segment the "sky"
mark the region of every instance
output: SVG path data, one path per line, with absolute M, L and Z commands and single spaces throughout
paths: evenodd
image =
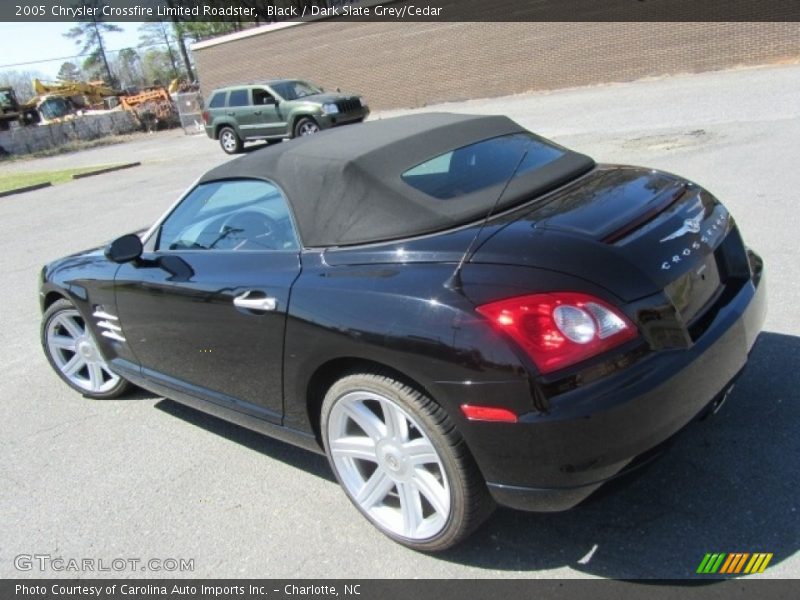
M 71 61 L 79 65 L 83 58 L 63 58 L 75 56 L 80 50 L 75 41 L 66 38 L 62 35 L 72 27 L 72 23 L 62 22 L 46 22 L 12 23 L 0 23 L 0 72 L 11 70 L 21 70 L 40 71 L 49 79 L 55 79 L 62 62 Z M 108 50 L 117 50 L 127 47 L 136 47 L 139 42 L 138 29 L 140 22 L 113 23 L 124 29 L 123 33 L 107 33 L 105 39 Z M 33 61 L 48 61 L 16 66 L 6 66 L 18 63 L 25 63 Z

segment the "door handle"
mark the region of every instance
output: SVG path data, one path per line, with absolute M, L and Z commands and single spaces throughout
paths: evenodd
M 262 111 L 260 110 L 256 111 L 253 112 L 254 115 L 258 115 L 262 114 Z
M 266 296 L 256 297 L 251 297 L 252 291 L 248 291 L 233 298 L 233 303 L 236 307 L 250 310 L 263 311 L 274 311 L 277 307 L 277 302 L 276 298 Z
M 235 116 L 235 113 L 233 112 L 227 112 L 226 114 L 229 116 Z

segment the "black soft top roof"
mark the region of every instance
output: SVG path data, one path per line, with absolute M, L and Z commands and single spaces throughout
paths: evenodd
M 349 245 L 382 241 L 440 231 L 484 217 L 494 204 L 505 182 L 449 200 L 436 199 L 407 184 L 401 177 L 405 171 L 439 155 L 486 139 L 527 131 L 507 117 L 425 113 L 379 120 L 328 130 L 315 135 L 259 150 L 213 169 L 202 178 L 201 182 L 238 178 L 253 178 L 271 181 L 281 187 L 288 197 L 303 245 L 309 247 Z M 566 150 L 564 156 L 537 170 L 520 174 L 509 184 L 498 206 L 499 210 L 515 205 L 564 183 L 591 169 L 595 164 L 589 157 Z

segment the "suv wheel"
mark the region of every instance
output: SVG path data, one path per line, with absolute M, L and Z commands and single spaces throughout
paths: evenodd
M 220 145 L 224 152 L 228 154 L 235 154 L 240 152 L 243 146 L 242 141 L 236 133 L 234 129 L 230 127 L 223 127 L 219 133 L 219 139 Z
M 320 131 L 320 127 L 312 117 L 303 117 L 297 121 L 294 131 L 294 136 L 297 137 L 312 135 Z

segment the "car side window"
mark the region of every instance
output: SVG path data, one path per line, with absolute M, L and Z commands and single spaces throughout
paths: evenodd
M 225 103 L 225 98 L 226 94 L 223 92 L 219 92 L 214 94 L 209 102 L 209 108 L 219 108 L 224 107 Z
M 258 88 L 254 88 L 252 91 L 253 97 L 253 105 L 267 105 L 275 103 L 274 98 L 267 90 Z
M 228 107 L 236 107 L 245 106 L 249 105 L 249 89 L 238 89 L 230 91 L 228 101 Z
M 299 249 L 299 244 L 287 201 L 277 186 L 265 181 L 246 179 L 220 181 L 200 184 L 185 197 L 161 225 L 157 245 L 157 251 L 193 250 L 202 251 L 288 251 Z

